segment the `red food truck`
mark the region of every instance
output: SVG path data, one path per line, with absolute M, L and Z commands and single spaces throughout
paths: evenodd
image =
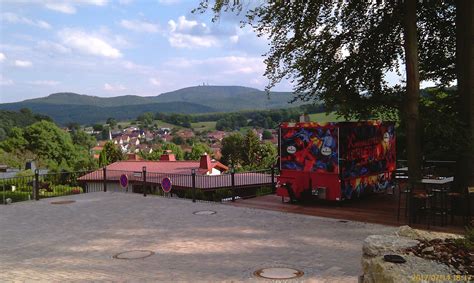
M 393 186 L 393 174 L 396 168 L 395 126 L 393 122 L 371 121 L 361 122 L 338 122 L 318 123 L 314 122 L 282 123 L 279 128 L 279 158 L 280 174 L 278 178 L 276 194 L 283 197 L 289 197 L 291 201 L 317 198 L 333 201 L 340 201 L 354 198 L 366 193 L 375 192 L 383 192 Z

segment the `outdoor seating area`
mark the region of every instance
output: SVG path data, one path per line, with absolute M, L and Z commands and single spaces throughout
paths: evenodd
M 442 174 L 436 166 L 428 166 L 422 170 L 423 174 L 423 178 L 415 183 L 408 182 L 408 167 L 402 167 L 397 169 L 395 173 L 396 186 L 398 193 L 397 220 L 406 222 L 409 224 L 425 224 L 428 229 L 432 226 L 445 226 L 449 224 L 456 225 L 467 225 L 470 220 L 470 195 L 467 187 L 456 186 L 454 176 Z M 453 172 L 441 171 L 448 174 Z
M 393 190 L 387 190 L 383 193 L 369 194 L 357 199 L 341 202 L 332 203 L 325 200 L 291 203 L 285 198 L 283 203 L 280 197 L 273 195 L 263 196 L 256 198 L 238 201 L 231 204 L 237 206 L 258 208 L 326 217 L 396 226 L 409 225 L 416 228 L 447 232 L 461 233 L 466 225 L 471 222 L 473 194 L 466 188 L 455 187 L 454 176 L 450 175 L 444 176 L 439 176 L 436 166 L 429 166 L 425 171 L 424 178 L 412 186 L 408 181 L 408 167 L 401 167 L 396 170 L 394 179 L 395 185 Z

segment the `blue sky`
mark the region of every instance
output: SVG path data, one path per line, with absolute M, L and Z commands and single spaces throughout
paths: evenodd
M 234 15 L 224 15 L 217 24 L 211 22 L 211 14 L 194 14 L 190 12 L 198 5 L 199 1 L 172 0 L 41 0 L 1 0 L 0 5 L 1 20 L 0 31 L 0 86 L 1 90 L 0 103 L 12 102 L 66 91 L 105 97 L 130 94 L 135 95 L 150 96 L 185 87 L 206 83 L 213 85 L 242 85 L 263 89 L 267 82 L 263 74 L 265 68 L 262 55 L 268 48 L 266 39 L 258 38 L 250 28 L 240 28 L 239 17 Z M 289 82 L 283 82 L 274 90 L 292 90 Z

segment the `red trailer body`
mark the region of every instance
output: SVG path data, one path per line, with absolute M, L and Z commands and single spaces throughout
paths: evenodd
M 394 122 L 368 121 L 362 122 L 340 122 L 318 123 L 312 122 L 290 123 L 281 123 L 279 131 L 279 142 L 280 172 L 277 185 L 277 195 L 297 200 L 315 198 L 337 201 L 353 198 L 369 192 L 383 192 L 393 185 L 393 173 L 396 167 L 395 133 Z

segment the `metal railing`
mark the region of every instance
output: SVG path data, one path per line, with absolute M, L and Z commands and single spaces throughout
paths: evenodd
M 192 168 L 188 174 L 147 172 L 146 167 L 139 171 L 109 170 L 105 167 L 95 171 L 86 171 L 49 173 L 40 175 L 37 170 L 33 176 L 16 177 L 5 179 L 0 179 L 0 189 L 2 194 L 0 198 L 1 203 L 6 204 L 14 202 L 86 193 L 103 191 L 141 193 L 145 196 L 149 194 L 153 195 L 168 196 L 197 200 L 214 201 L 234 201 L 239 198 L 246 198 L 275 193 L 277 172 L 275 168 L 242 172 L 236 173 L 233 169 L 228 173 L 217 175 L 208 175 L 204 172 Z M 168 194 L 161 184 L 166 177 L 172 186 Z

